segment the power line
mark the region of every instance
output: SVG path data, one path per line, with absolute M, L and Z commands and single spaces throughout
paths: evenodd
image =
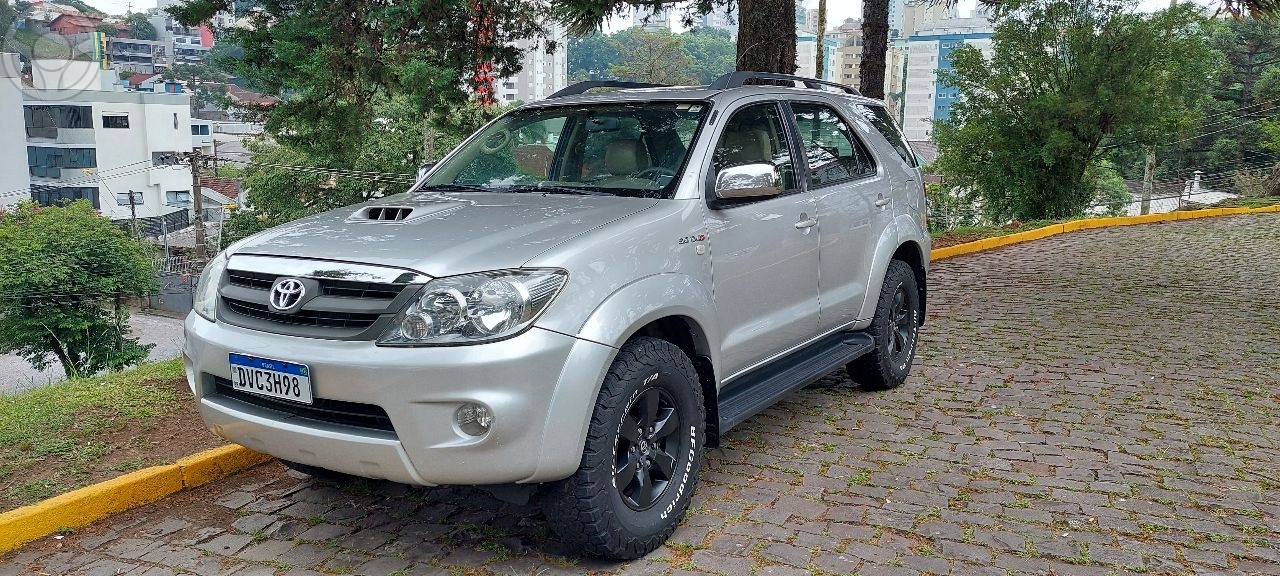
M 162 165 L 160 166 L 153 166 L 122 173 L 113 173 L 105 176 L 100 173 L 93 176 L 77 180 L 62 181 L 48 184 L 47 187 L 52 188 L 64 187 L 88 184 L 99 183 L 105 180 L 121 178 L 144 173 L 153 170 L 173 167 L 168 165 Z M 40 188 L 40 185 L 32 185 L 31 187 L 15 189 L 6 193 L 0 194 L 0 198 L 25 195 Z

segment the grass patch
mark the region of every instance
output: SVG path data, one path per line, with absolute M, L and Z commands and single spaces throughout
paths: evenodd
M 0 511 L 29 504 L 89 483 L 193 453 L 196 448 L 211 447 L 221 443 L 188 423 L 198 417 L 191 399 L 179 395 L 187 387 L 180 359 L 142 365 L 132 370 L 102 376 L 71 380 L 0 397 Z M 193 439 L 186 442 L 171 442 L 172 438 L 184 434 Z M 178 411 L 186 411 L 181 421 L 174 418 Z
M 80 51 L 55 34 L 43 35 L 29 29 L 19 29 L 14 31 L 13 37 L 7 48 L 16 51 L 29 58 L 42 59 L 65 59 L 87 61 L 92 60 L 91 56 Z

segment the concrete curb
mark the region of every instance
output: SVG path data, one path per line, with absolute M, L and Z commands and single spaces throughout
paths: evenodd
M 64 529 L 81 527 L 111 514 L 143 505 L 184 489 L 202 485 L 236 472 L 267 461 L 272 458 L 237 445 L 227 445 L 181 459 L 177 463 L 151 467 L 72 491 L 37 503 L 0 514 L 0 555 L 25 543 Z
M 940 260 L 1014 244 L 1022 243 L 1055 235 L 1087 229 L 1122 226 L 1230 215 L 1266 213 L 1280 213 L 1280 204 L 1258 208 L 1222 208 L 1188 211 L 1183 211 L 1137 216 L 1086 219 L 1076 220 L 1003 236 L 999 236 L 932 250 L 930 256 L 932 261 Z
M 24 544 L 66 528 L 78 528 L 114 513 L 150 503 L 181 490 L 202 485 L 272 459 L 271 457 L 237 445 L 229 445 L 180 459 L 174 464 L 151 467 L 54 497 L 39 503 L 0 514 L 0 555 Z M 1280 213 L 1280 205 L 1260 208 L 1222 208 L 1137 216 L 1079 220 L 933 250 L 930 257 L 934 261 L 1079 230 L 1239 214 Z

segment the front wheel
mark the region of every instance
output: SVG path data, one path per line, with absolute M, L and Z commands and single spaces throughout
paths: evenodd
M 872 337 L 876 346 L 875 350 L 848 364 L 845 369 L 853 381 L 867 388 L 881 390 L 895 388 L 905 381 L 909 374 L 916 350 L 921 320 L 921 301 L 914 272 L 908 264 L 899 260 L 892 260 L 889 266 L 879 296 L 873 321 L 867 331 Z
M 671 535 L 687 510 L 700 467 L 705 427 L 703 397 L 693 364 L 679 347 L 659 339 L 639 336 L 623 346 L 603 382 L 589 426 L 581 466 L 573 476 L 552 485 L 542 493 L 542 505 L 549 524 L 565 542 L 590 555 L 622 560 L 636 559 L 659 547 Z

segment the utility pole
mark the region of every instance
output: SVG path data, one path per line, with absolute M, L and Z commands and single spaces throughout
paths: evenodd
M 133 190 L 128 190 L 129 205 L 131 213 L 131 227 L 134 238 L 137 239 L 141 238 L 138 227 L 137 222 L 136 210 L 135 193 Z
M 194 215 L 195 235 L 195 258 L 203 266 L 206 259 L 207 241 L 203 218 L 203 207 L 200 174 L 200 170 L 205 158 L 197 147 L 192 152 L 179 155 L 190 165 L 192 180 L 192 199 Z
M 819 0 L 817 18 L 816 58 L 815 69 L 815 77 L 820 80 L 824 79 L 827 64 L 826 59 L 825 43 L 827 4 L 827 0 Z
M 1140 214 L 1145 215 L 1149 214 L 1150 210 L 1150 204 L 1153 192 L 1154 172 L 1156 161 L 1154 147 L 1148 146 L 1146 150 L 1146 155 Z

